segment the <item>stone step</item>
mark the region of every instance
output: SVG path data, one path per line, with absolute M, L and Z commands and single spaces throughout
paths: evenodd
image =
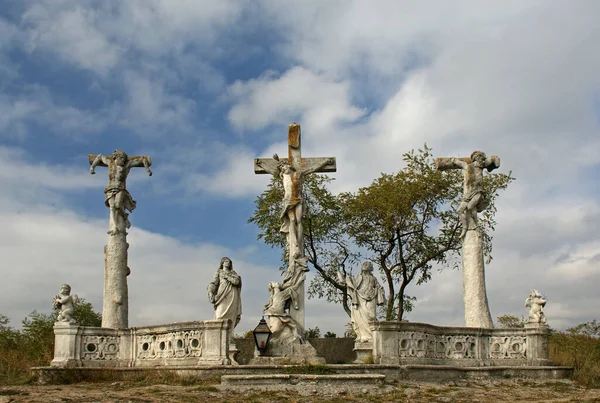
M 221 375 L 221 384 L 231 386 L 244 385 L 248 386 L 257 385 L 294 385 L 302 383 L 345 384 L 346 383 L 356 385 L 380 385 L 385 383 L 385 375 L 379 374 L 355 374 L 333 375 L 295 374 L 259 374 L 255 375 Z

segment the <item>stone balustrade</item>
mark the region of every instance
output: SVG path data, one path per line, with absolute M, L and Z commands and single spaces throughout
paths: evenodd
M 228 336 L 231 329 L 231 322 L 227 320 L 208 320 L 121 329 L 86 327 L 65 323 L 57 323 L 54 328 L 55 336 L 55 354 L 51 365 L 55 367 L 141 367 L 174 366 L 223 365 L 231 364 L 229 349 Z
M 443 327 L 420 323 L 402 322 L 371 322 L 370 327 L 373 336 L 372 353 L 375 363 L 380 364 L 411 365 L 494 366 L 529 366 L 550 365 L 548 358 L 548 342 L 549 330 L 547 326 L 537 324 L 522 328 L 483 328 L 461 327 Z

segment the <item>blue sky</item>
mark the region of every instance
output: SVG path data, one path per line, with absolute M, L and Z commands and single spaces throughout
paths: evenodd
M 127 186 L 139 205 L 130 218 L 130 324 L 137 325 L 212 318 L 205 289 L 222 255 L 230 256 L 243 280 L 243 317 L 238 333 L 254 328 L 268 299 L 267 282 L 278 278 L 279 253 L 256 240 L 257 228 L 247 223 L 257 197 L 270 178 L 253 174 L 253 158 L 286 153 L 287 125 L 295 121 L 302 125 L 304 156 L 336 156 L 338 167 L 332 191 L 352 191 L 368 184 L 381 173 L 402 169 L 401 154 L 426 142 L 437 156 L 466 156 L 478 148 L 502 158 L 501 172 L 512 171 L 517 180 L 499 197 L 493 261 L 485 271 L 492 315 L 527 314 L 523 304 L 531 287 L 548 295 L 547 316 L 552 327 L 563 328 L 596 318 L 600 302 L 596 286 L 600 283 L 599 120 L 600 57 L 595 50 L 600 38 L 599 5 L 592 1 L 569 2 L 517 1 L 489 2 L 314 1 L 136 0 L 103 1 L 39 0 L 4 0 L 0 15 L 0 211 L 5 230 L 0 237 L 0 252 L 3 259 L 0 311 L 16 324 L 33 309 L 46 311 L 63 281 L 100 309 L 103 283 L 103 254 L 109 212 L 103 204 L 106 169 L 89 176 L 87 153 L 110 154 L 115 148 L 152 157 L 154 174 L 150 179 L 142 169 L 131 171 Z M 408 320 L 445 325 L 463 324 L 461 272 L 446 269 L 427 284 L 407 291 L 419 299 Z M 349 319 L 340 307 L 317 300 L 308 300 L 306 325 L 341 333 Z

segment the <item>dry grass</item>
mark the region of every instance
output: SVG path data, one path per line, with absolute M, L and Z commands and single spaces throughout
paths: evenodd
M 553 364 L 558 365 L 573 367 L 574 371 L 573 380 L 583 386 L 587 387 L 600 388 L 600 339 L 582 334 L 553 333 L 550 337 L 549 342 L 549 358 Z

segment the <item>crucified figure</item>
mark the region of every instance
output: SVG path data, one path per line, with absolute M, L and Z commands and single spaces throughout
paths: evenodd
M 293 244 L 294 250 L 299 251 L 302 257 L 302 239 L 303 231 L 302 220 L 304 213 L 304 208 L 302 200 L 302 189 L 304 180 L 307 175 L 322 170 L 325 166 L 335 164 L 334 158 L 320 158 L 317 164 L 311 164 L 300 170 L 295 169 L 287 159 L 280 159 L 278 155 L 274 153 L 273 158 L 278 164 L 275 166 L 265 164 L 259 159 L 256 160 L 256 166 L 273 175 L 279 175 L 283 183 L 284 193 L 282 210 L 280 216 L 282 221 L 280 232 L 289 234 L 290 248 Z
M 459 169 L 463 169 L 463 196 L 457 212 L 462 226 L 460 238 L 464 238 L 467 231 L 477 228 L 477 213 L 483 211 L 487 206 L 487 201 L 483 194 L 483 169 L 487 169 L 489 173 L 500 166 L 500 159 L 496 156 L 486 157 L 486 154 L 480 151 L 474 151 L 469 158 L 440 158 L 436 159 L 436 169 L 440 170 Z
M 120 231 L 117 222 L 119 215 L 124 220 L 126 228 L 130 228 L 130 224 L 127 211 L 132 211 L 136 208 L 136 203 L 126 188 L 126 180 L 130 170 L 133 167 L 144 167 L 151 177 L 153 172 L 150 169 L 151 161 L 150 157 L 144 156 L 138 156 L 132 157 L 120 150 L 115 150 L 112 156 L 94 155 L 89 155 L 90 165 L 90 173 L 95 175 L 95 166 L 107 166 L 109 174 L 109 182 L 105 190 L 105 205 L 110 208 L 110 225 L 108 234 L 115 235 Z

